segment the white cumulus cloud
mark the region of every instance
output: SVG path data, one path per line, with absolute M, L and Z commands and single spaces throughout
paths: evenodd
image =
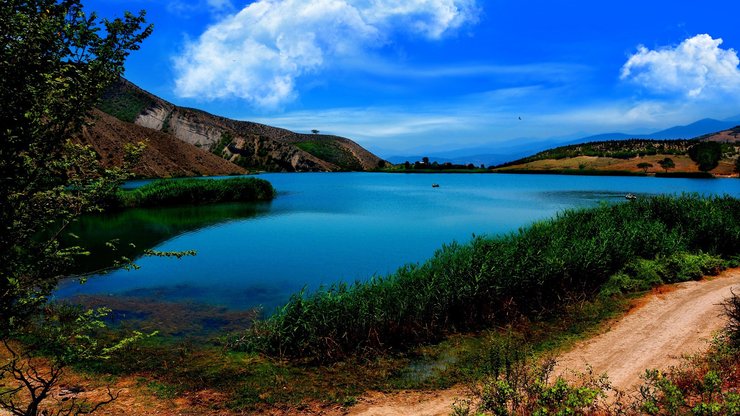
M 679 46 L 652 50 L 640 45 L 636 54 L 633 54 L 622 68 L 621 79 L 633 81 L 647 89 L 663 93 L 677 93 L 694 98 L 713 96 L 719 93 L 731 93 L 740 91 L 740 60 L 735 50 L 721 48 L 723 39 L 713 39 L 709 34 L 701 34 L 685 40 Z
M 361 56 L 364 52 L 387 44 L 393 34 L 403 33 L 434 40 L 477 20 L 478 10 L 474 0 L 413 0 L 401 2 L 392 0 L 260 0 L 250 4 L 237 13 L 226 17 L 210 27 L 196 40 L 187 42 L 181 54 L 175 58 L 176 82 L 176 93 L 183 97 L 199 97 L 209 99 L 239 97 L 261 107 L 275 108 L 295 97 L 297 79 L 303 75 Z

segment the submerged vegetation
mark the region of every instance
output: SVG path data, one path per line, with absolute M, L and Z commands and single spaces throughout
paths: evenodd
M 642 289 L 657 284 L 691 279 L 720 270 L 724 260 L 740 254 L 740 201 L 731 197 L 662 196 L 592 209 L 567 211 L 550 220 L 537 223 L 510 235 L 492 238 L 475 238 L 471 243 L 447 245 L 421 266 L 405 266 L 392 275 L 352 285 L 338 285 L 311 294 L 299 293 L 267 320 L 258 322 L 235 346 L 239 349 L 258 351 L 281 357 L 302 357 L 320 361 L 333 361 L 354 355 L 387 350 L 404 350 L 422 343 L 438 340 L 451 333 L 480 329 L 522 317 L 535 317 L 558 313 L 566 299 Z
M 111 269 L 122 258 L 135 259 L 161 243 L 184 233 L 234 219 L 253 218 L 264 214 L 268 203 L 237 203 L 224 203 L 208 206 L 195 206 L 189 205 L 116 210 L 82 216 L 68 226 L 69 233 L 61 236 L 60 241 L 63 247 L 70 247 L 84 242 L 85 249 L 94 254 L 90 256 L 79 256 L 69 270 L 70 275 L 86 274 Z M 116 240 L 120 244 L 111 244 Z
M 223 180 L 203 179 L 158 180 L 134 190 L 118 192 L 115 199 L 111 204 L 115 207 L 131 208 L 136 207 L 155 207 L 177 205 L 197 205 L 224 202 L 247 202 L 272 200 L 275 195 L 275 190 L 269 182 L 258 178 L 232 178 Z

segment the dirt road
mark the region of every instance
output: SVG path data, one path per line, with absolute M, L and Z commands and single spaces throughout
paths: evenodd
M 589 363 L 598 375 L 606 372 L 615 387 L 626 390 L 640 382 L 639 376 L 648 368 L 666 368 L 678 363 L 682 356 L 705 350 L 714 333 L 725 324 L 721 302 L 731 295 L 731 289 L 740 292 L 740 269 L 733 269 L 725 272 L 719 276 L 699 282 L 688 282 L 675 285 L 675 290 L 664 294 L 652 295 L 645 304 L 611 325 L 605 333 L 576 345 L 574 349 L 559 358 L 556 371 L 563 372 L 567 369 L 583 371 Z
M 596 374 L 607 373 L 614 386 L 621 390 L 626 390 L 638 383 L 640 375 L 648 368 L 665 368 L 678 363 L 682 355 L 691 354 L 706 349 L 714 333 L 725 324 L 721 302 L 731 295 L 731 289 L 740 292 L 740 269 L 733 269 L 701 282 L 687 282 L 672 286 L 670 291 L 649 295 L 641 305 L 622 318 L 611 323 L 601 335 L 575 345 L 573 349 L 560 357 L 556 369 L 556 374 L 567 374 L 572 371 L 584 371 L 587 364 L 592 366 Z M 449 415 L 455 398 L 462 397 L 462 388 L 428 393 L 411 392 L 386 395 L 378 393 L 367 395 L 348 414 L 356 416 Z

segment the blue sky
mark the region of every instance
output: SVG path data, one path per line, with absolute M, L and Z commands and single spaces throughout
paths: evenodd
M 707 117 L 723 119 L 740 115 L 740 71 L 737 51 L 740 47 L 740 1 L 639 0 L 605 1 L 553 0 L 355 0 L 99 0 L 85 2 L 87 9 L 105 16 L 119 16 L 123 10 L 147 9 L 147 20 L 155 25 L 154 34 L 128 59 L 126 77 L 140 86 L 176 104 L 198 108 L 226 117 L 261 122 L 305 132 L 314 130 L 347 136 L 385 156 L 431 150 L 508 146 L 513 143 L 620 131 L 629 133 L 649 132 Z

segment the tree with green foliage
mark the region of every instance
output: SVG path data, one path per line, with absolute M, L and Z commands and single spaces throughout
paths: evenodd
M 0 315 L 0 331 L 5 331 L 21 318 L 43 303 L 75 251 L 60 248 L 56 239 L 75 216 L 91 210 L 117 186 L 118 172 L 105 171 L 96 165 L 96 156 L 92 150 L 69 142 L 88 120 L 89 113 L 104 89 L 123 74 L 123 61 L 151 31 L 151 27 L 142 28 L 144 21 L 143 12 L 137 16 L 127 13 L 123 19 L 97 21 L 96 15 L 85 16 L 80 0 L 54 1 L 49 0 L 21 1 L 5 2 L 0 15 L 4 34 L 0 39 L 1 60 L 0 119 L 2 140 L 0 144 L 0 228 Z
M 315 135 L 320 133 L 321 132 L 317 129 L 313 129 L 311 130 L 314 135 L 315 133 Z
M 667 173 L 669 169 L 671 169 L 675 168 L 675 164 L 673 160 L 667 157 L 657 162 L 666 172 Z
M 0 335 L 12 359 L 0 368 L 0 378 L 8 374 L 14 377 L 30 399 L 26 406 L 19 405 L 20 390 L 3 389 L 0 404 L 17 416 L 42 414 L 41 403 L 48 395 L 48 389 L 37 390 L 41 382 L 29 376 L 37 369 L 26 354 L 51 354 L 52 373 L 68 364 L 68 357 L 85 355 L 96 349 L 85 343 L 77 344 L 80 348 L 74 355 L 61 347 L 73 338 L 76 343 L 84 337 L 78 330 L 88 333 L 99 319 L 69 318 L 70 325 L 60 326 L 61 319 L 47 303 L 48 297 L 75 257 L 86 253 L 82 247 L 62 247 L 58 240 L 70 222 L 83 213 L 96 211 L 126 177 L 125 170 L 101 168 L 94 150 L 71 141 L 91 118 L 90 111 L 106 88 L 121 76 L 125 59 L 151 33 L 152 27 L 144 25 L 144 11 L 112 20 L 100 19 L 94 14 L 86 15 L 80 0 L 8 0 L 0 10 L 0 85 L 0 123 L 3 127 L 0 133 L 0 265 Z M 25 343 L 34 328 L 37 333 L 53 333 L 54 327 L 68 332 L 58 337 L 40 337 L 36 343 Z M 15 354 L 14 341 L 31 348 Z M 46 380 L 49 387 L 59 380 L 57 376 Z M 18 379 L 18 365 L 26 368 Z M 130 154 L 140 153 L 141 149 L 131 147 Z M 65 414 L 77 414 L 78 406 Z M 134 158 L 127 158 L 127 165 L 133 163 Z
M 648 169 L 653 167 L 654 166 L 650 163 L 646 162 L 642 162 L 637 164 L 637 168 L 641 169 L 645 172 L 643 173 L 647 173 Z
M 690 147 L 688 153 L 692 160 L 697 163 L 699 170 L 704 172 L 708 172 L 717 167 L 722 155 L 722 144 L 715 142 L 702 142 Z

